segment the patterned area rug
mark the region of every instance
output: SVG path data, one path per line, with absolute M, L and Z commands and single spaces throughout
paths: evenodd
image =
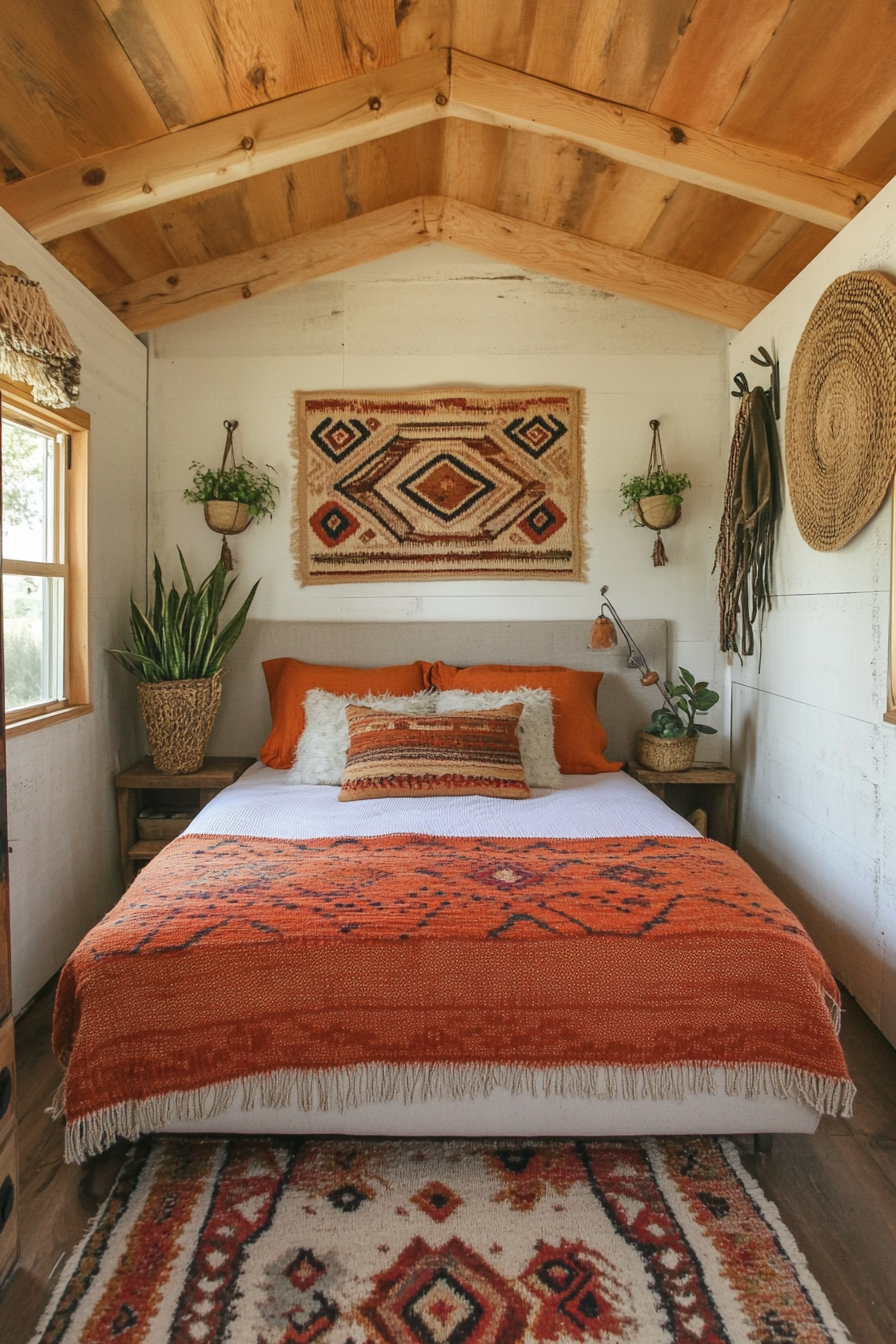
M 563 387 L 482 391 L 434 389 L 408 393 L 297 393 L 294 448 L 298 463 L 293 529 L 293 551 L 301 583 L 314 583 L 491 577 L 582 580 L 581 392 Z
M 704 1138 L 575 1142 L 241 1139 L 145 1139 L 134 1149 L 93 1229 L 71 1261 L 38 1339 L 45 1344 L 214 1344 L 502 1344 L 592 1341 L 603 1344 L 849 1344 L 845 1334 L 777 1214 L 741 1167 L 731 1143 Z

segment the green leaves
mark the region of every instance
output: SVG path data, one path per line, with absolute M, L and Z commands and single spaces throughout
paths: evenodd
M 634 476 L 623 481 L 619 491 L 625 505 L 620 512 L 634 511 L 639 501 L 645 497 L 655 495 L 668 495 L 672 504 L 679 506 L 682 502 L 682 491 L 692 487 L 689 477 L 683 473 L 655 472 L 646 477 Z
M 696 715 L 707 713 L 719 700 L 719 694 L 709 689 L 706 681 L 696 681 L 692 673 L 679 666 L 679 684 L 667 679 L 664 683 L 665 691 L 674 707 L 667 705 L 653 712 L 647 732 L 657 737 L 693 737 L 697 733 L 709 735 L 718 731 L 709 725 L 695 723 Z
M 130 619 L 133 649 L 110 650 L 113 656 L 140 681 L 152 682 L 212 677 L 217 672 L 241 633 L 258 586 L 256 582 L 238 611 L 219 633 L 218 627 L 220 615 L 236 580 L 226 584 L 226 572 L 220 560 L 198 588 L 194 586 L 179 548 L 178 553 L 185 583 L 185 592 L 180 594 L 174 584 L 166 592 L 158 559 L 154 557 L 154 598 L 151 614 L 144 613 L 131 598 Z
M 205 468 L 198 462 L 191 463 L 191 469 L 194 473 L 192 487 L 184 491 L 184 498 L 187 502 L 202 503 L 213 500 L 233 501 L 245 504 L 253 518 L 271 517 L 276 503 L 275 494 L 279 494 L 279 488 L 266 473 L 246 458 L 235 467 L 224 469 Z

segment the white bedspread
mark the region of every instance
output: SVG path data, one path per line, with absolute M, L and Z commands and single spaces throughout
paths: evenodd
M 407 832 L 459 837 L 496 836 L 523 839 L 533 837 L 581 839 L 645 835 L 696 836 L 696 830 L 648 790 L 624 773 L 564 777 L 561 790 L 534 790 L 530 800 L 510 800 L 479 796 L 372 800 L 338 803 L 338 787 L 298 785 L 290 781 L 289 772 L 273 770 L 257 762 L 235 783 L 213 799 L 187 828 L 186 833 L 249 835 L 258 837 L 308 839 L 332 836 L 374 836 Z

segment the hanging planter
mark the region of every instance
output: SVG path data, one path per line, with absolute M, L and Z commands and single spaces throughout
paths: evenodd
M 624 503 L 623 513 L 631 512 L 635 524 L 656 531 L 657 537 L 653 551 L 654 567 L 663 566 L 669 561 L 662 539 L 662 531 L 677 524 L 681 517 L 682 491 L 692 486 L 687 474 L 667 472 L 659 431 L 659 420 L 650 420 L 653 437 L 647 471 L 644 476 L 635 476 L 623 481 L 620 490 Z
M 204 503 L 204 513 L 207 526 L 217 533 L 227 535 L 236 535 L 244 531 L 252 520 L 252 516 L 247 505 L 240 502 L 220 500 L 209 500 Z
M 222 423 L 227 433 L 224 452 L 220 469 L 207 468 L 195 461 L 190 465 L 194 473 L 192 486 L 184 492 L 185 501 L 204 504 L 205 520 L 209 528 L 222 536 L 221 560 L 228 571 L 233 569 L 233 558 L 226 537 L 244 532 L 252 519 L 272 516 L 279 488 L 268 475 L 247 459 L 237 463 L 233 443 L 233 434 L 239 422 L 226 420 Z

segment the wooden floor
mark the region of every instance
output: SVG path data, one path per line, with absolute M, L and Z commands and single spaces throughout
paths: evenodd
M 754 1158 L 743 1143 L 747 1165 L 776 1204 L 837 1312 L 851 1332 L 855 1344 L 896 1344 L 896 1052 L 847 996 L 842 1037 L 849 1066 L 859 1091 L 854 1118 L 849 1121 L 824 1119 L 816 1135 L 776 1137 L 773 1156 Z M 127 1147 L 124 1143 L 80 1169 L 63 1163 L 62 1125 L 45 1114 L 62 1075 L 48 1048 L 53 989 L 50 984 L 17 1025 L 19 1105 L 21 1254 L 18 1268 L 0 1293 L 0 1340 L 5 1344 L 27 1344 L 65 1261 L 111 1187 Z

